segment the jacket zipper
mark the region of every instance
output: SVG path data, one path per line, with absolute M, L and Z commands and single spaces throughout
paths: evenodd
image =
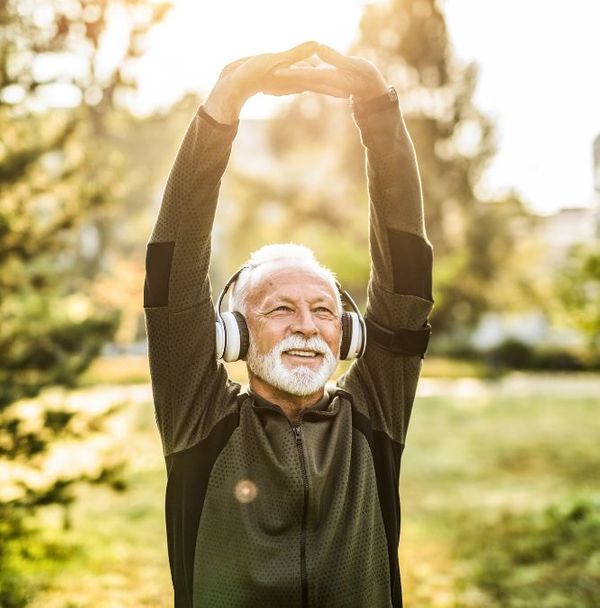
M 306 564 L 306 524 L 307 514 L 308 492 L 308 482 L 304 454 L 302 438 L 301 425 L 292 426 L 298 451 L 303 481 L 304 493 L 304 498 L 302 518 L 300 538 L 300 553 L 301 577 L 302 599 L 302 607 L 305 608 L 308 606 L 308 586 Z

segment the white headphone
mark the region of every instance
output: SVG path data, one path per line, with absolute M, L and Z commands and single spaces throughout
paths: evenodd
M 228 280 L 220 294 L 215 307 L 216 327 L 216 358 L 230 362 L 240 360 L 246 356 L 250 342 L 248 326 L 244 317 L 239 311 L 227 312 L 222 312 L 221 307 L 224 297 L 230 287 L 237 279 L 241 272 L 250 266 L 242 266 Z M 340 348 L 340 360 L 348 360 L 361 357 L 364 353 L 366 347 L 367 335 L 365 322 L 356 304 L 350 295 L 341 286 L 337 280 L 336 285 L 342 297 L 351 307 L 353 312 L 343 311 L 341 319 L 342 323 L 342 338 Z

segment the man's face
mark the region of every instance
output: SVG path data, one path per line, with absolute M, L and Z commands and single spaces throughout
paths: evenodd
M 253 373 L 268 383 L 291 394 L 304 395 L 315 393 L 322 388 L 337 366 L 341 334 L 341 322 L 334 292 L 329 282 L 314 270 L 299 265 L 282 267 L 266 268 L 253 287 L 247 300 L 246 315 L 252 343 L 247 358 L 248 366 Z

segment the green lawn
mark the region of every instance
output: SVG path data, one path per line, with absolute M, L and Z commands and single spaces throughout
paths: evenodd
M 600 376 L 525 375 L 516 373 L 494 381 L 475 378 L 422 378 L 404 453 L 401 489 L 403 519 L 400 556 L 405 600 L 408 607 L 572 607 L 600 605 L 600 490 L 599 486 Z M 71 515 L 72 528 L 56 534 L 62 543 L 78 547 L 71 560 L 41 576 L 50 586 L 31 605 L 40 608 L 173 606 L 166 552 L 163 513 L 165 473 L 147 385 L 138 385 L 128 398 L 131 402 L 122 423 L 130 426 L 126 444 L 130 457 L 127 472 L 128 489 L 121 493 L 98 487 L 82 487 Z M 48 529 L 55 529 L 58 515 L 48 512 Z
M 404 457 L 401 489 L 404 523 L 401 547 L 401 564 L 408 606 L 572 607 L 600 605 L 600 487 L 598 483 L 600 420 L 600 380 L 589 377 L 529 376 L 516 374 L 498 382 L 422 380 L 422 394 L 416 403 Z M 584 510 L 580 527 L 568 525 L 577 507 Z

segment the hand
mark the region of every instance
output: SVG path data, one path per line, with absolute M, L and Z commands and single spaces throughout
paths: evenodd
M 247 99 L 259 92 L 276 95 L 283 95 L 302 91 L 298 81 L 291 77 L 282 80 L 273 78 L 272 73 L 275 69 L 288 66 L 301 61 L 314 54 L 318 46 L 318 42 L 310 41 L 296 46 L 286 51 L 275 53 L 266 53 L 239 59 L 227 65 L 221 72 L 218 80 L 204 104 L 204 109 L 219 122 L 231 123 L 236 120 L 243 105 Z
M 304 65 L 282 67 L 275 70 L 272 75 L 281 87 L 292 86 L 320 93 L 324 93 L 338 97 L 352 97 L 357 100 L 364 101 L 381 95 L 387 92 L 387 84 L 385 78 L 374 64 L 363 58 L 356 56 L 347 56 L 323 44 L 319 44 L 316 50 L 319 57 L 329 65 L 325 67 L 311 67 Z

